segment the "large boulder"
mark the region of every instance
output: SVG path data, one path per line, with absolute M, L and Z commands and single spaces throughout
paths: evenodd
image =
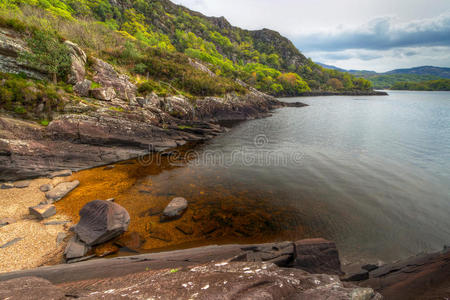
M 104 101 L 110 101 L 115 98 L 116 94 L 114 88 L 110 87 L 103 87 L 101 88 L 97 88 L 90 90 L 91 96 L 96 99 Z
M 56 202 L 60 200 L 77 187 L 81 183 L 77 180 L 75 180 L 71 182 L 64 182 L 59 184 L 51 190 L 50 191 L 46 193 L 46 198 L 51 201 Z
M 93 69 L 95 73 L 93 78 L 95 82 L 99 83 L 104 87 L 112 87 L 117 94 L 118 98 L 126 101 L 135 102 L 137 87 L 132 83 L 130 81 L 128 76 L 120 74 L 109 64 L 99 59 L 94 59 Z
M 126 209 L 116 203 L 108 201 L 96 200 L 86 204 L 79 212 L 80 218 L 79 223 L 75 226 L 74 230 L 82 241 L 90 246 L 100 244 L 120 235 L 127 230 L 130 221 L 130 217 Z
M 181 197 L 177 197 L 172 200 L 167 206 L 164 210 L 161 216 L 160 221 L 163 222 L 179 219 L 187 209 L 188 207 L 188 203 L 186 199 Z
M 70 52 L 71 61 L 71 65 L 70 72 L 68 78 L 68 83 L 72 84 L 76 84 L 84 79 L 86 73 L 85 66 L 87 61 L 87 57 L 84 51 L 76 44 L 70 41 L 65 41 L 65 45 L 66 45 Z
M 42 278 L 34 277 L 21 277 L 23 278 L 18 278 L 0 282 L 0 299 L 4 299 L 17 300 L 21 299 L 24 300 L 35 300 L 62 299 L 66 299 L 65 293 L 63 289 L 56 286 L 50 283 L 49 281 Z
M 315 239 L 308 239 L 297 241 L 295 244 L 295 251 L 296 249 L 294 267 L 316 274 L 320 274 L 324 273 L 326 274 L 343 275 L 339 258 L 339 254 L 335 243 L 321 238 Z
M 75 84 L 73 88 L 74 92 L 83 97 L 88 97 L 89 95 L 89 93 L 92 83 L 90 80 L 85 79 Z

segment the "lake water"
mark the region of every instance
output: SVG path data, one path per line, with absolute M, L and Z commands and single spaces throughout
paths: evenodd
M 118 191 L 108 185 L 102 192 L 105 197 L 113 197 L 132 212 L 132 229 L 146 233 L 155 228 L 161 235 L 161 226 L 149 210 L 154 207 L 163 208 L 173 196 L 185 196 L 190 202 L 190 209 L 182 222 L 194 232 L 187 235 L 172 227 L 169 231 L 178 233 L 165 240 L 146 235 L 146 250 L 184 243 L 185 247 L 207 243 L 256 242 L 314 237 L 323 237 L 336 242 L 344 262 L 381 260 L 387 262 L 426 251 L 437 250 L 450 243 L 450 92 L 403 92 L 389 91 L 390 96 L 357 96 L 289 98 L 282 101 L 300 101 L 311 105 L 304 108 L 285 108 L 275 111 L 271 117 L 243 122 L 232 127 L 229 132 L 195 148 L 186 154 L 188 158 L 184 163 L 164 156 L 162 163 L 165 167 L 155 169 L 153 161 L 150 166 L 118 166 L 115 171 L 133 178 L 133 182 Z M 91 189 L 80 188 L 79 192 L 85 196 Z

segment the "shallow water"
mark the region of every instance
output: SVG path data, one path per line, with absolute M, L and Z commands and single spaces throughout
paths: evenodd
M 80 172 L 74 176 L 81 180 L 81 186 L 57 205 L 61 209 L 73 215 L 86 201 L 115 197 L 117 202 L 128 209 L 132 217 L 130 230 L 139 232 L 146 240 L 141 250 L 180 248 L 213 243 L 251 243 L 321 236 L 336 241 L 343 261 L 394 260 L 424 251 L 440 249 L 450 241 L 450 92 L 390 92 L 390 96 L 314 97 L 284 99 L 284 101 L 300 101 L 311 105 L 305 108 L 285 108 L 275 111 L 272 117 L 237 124 L 227 133 L 192 149 L 180 149 L 181 158 L 176 155 L 141 159 L 132 164 L 118 165 L 112 170 L 95 169 Z M 179 221 L 160 224 L 157 213 L 175 196 L 185 197 L 190 202 L 189 209 Z M 188 235 L 176 227 L 189 229 Z

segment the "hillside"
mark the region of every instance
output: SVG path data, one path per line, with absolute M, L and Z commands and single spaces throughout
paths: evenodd
M 268 29 L 249 31 L 232 26 L 225 18 L 208 17 L 166 0 L 109 1 L 105 0 L 93 1 L 54 0 L 50 1 L 29 1 L 7 0 L 0 4 L 3 21 L 16 20 L 27 26 L 32 26 L 51 31 L 62 38 L 71 40 L 81 46 L 87 53 L 104 59 L 131 75 L 134 80 L 141 82 L 143 77 L 150 83 L 144 88 L 162 94 L 184 92 L 193 96 L 221 95 L 233 91 L 242 92 L 243 88 L 233 82 L 239 79 L 263 92 L 278 96 L 295 96 L 312 90 L 340 92 L 351 91 L 371 91 L 370 82 L 340 72 L 324 69 L 301 54 L 290 41 L 274 31 Z M 192 59 L 202 62 L 217 76 L 215 80 L 208 79 L 193 68 Z
M 403 69 L 397 69 L 382 73 L 378 73 L 373 71 L 363 70 L 345 70 L 331 65 L 319 64 L 325 68 L 347 72 L 355 76 L 364 78 L 370 81 L 375 89 L 396 89 L 402 86 L 410 86 L 416 89 L 427 89 L 432 87 L 425 87 L 429 81 L 435 81 L 441 79 L 450 79 L 450 68 L 427 66 Z M 425 83 L 420 87 L 414 83 Z M 432 85 L 436 87 L 436 84 Z M 438 84 L 437 86 L 442 86 Z
M 424 75 L 435 76 L 441 78 L 445 78 L 449 79 L 450 77 L 450 68 L 439 67 L 429 66 L 423 66 L 419 67 L 403 69 L 398 69 L 387 72 L 384 74 L 405 74 Z

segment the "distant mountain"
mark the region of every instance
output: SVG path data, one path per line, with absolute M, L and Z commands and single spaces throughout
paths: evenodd
M 422 66 L 410 68 L 401 69 L 397 69 L 382 73 L 377 72 L 368 70 L 348 70 L 336 67 L 332 65 L 323 64 L 321 63 L 316 63 L 323 67 L 334 70 L 338 70 L 342 72 L 347 72 L 353 75 L 366 77 L 367 76 L 383 75 L 406 74 L 423 75 L 427 75 L 442 78 L 450 78 L 450 68 L 443 67 L 427 66 Z
M 437 76 L 443 78 L 450 78 L 450 68 L 437 67 L 431 66 L 423 66 L 419 67 L 404 69 L 398 69 L 394 70 L 384 73 L 385 74 L 409 74 L 424 75 L 428 75 Z
M 321 63 L 316 63 L 319 65 L 324 68 L 335 70 L 343 72 L 347 72 L 347 70 L 334 66 Z

